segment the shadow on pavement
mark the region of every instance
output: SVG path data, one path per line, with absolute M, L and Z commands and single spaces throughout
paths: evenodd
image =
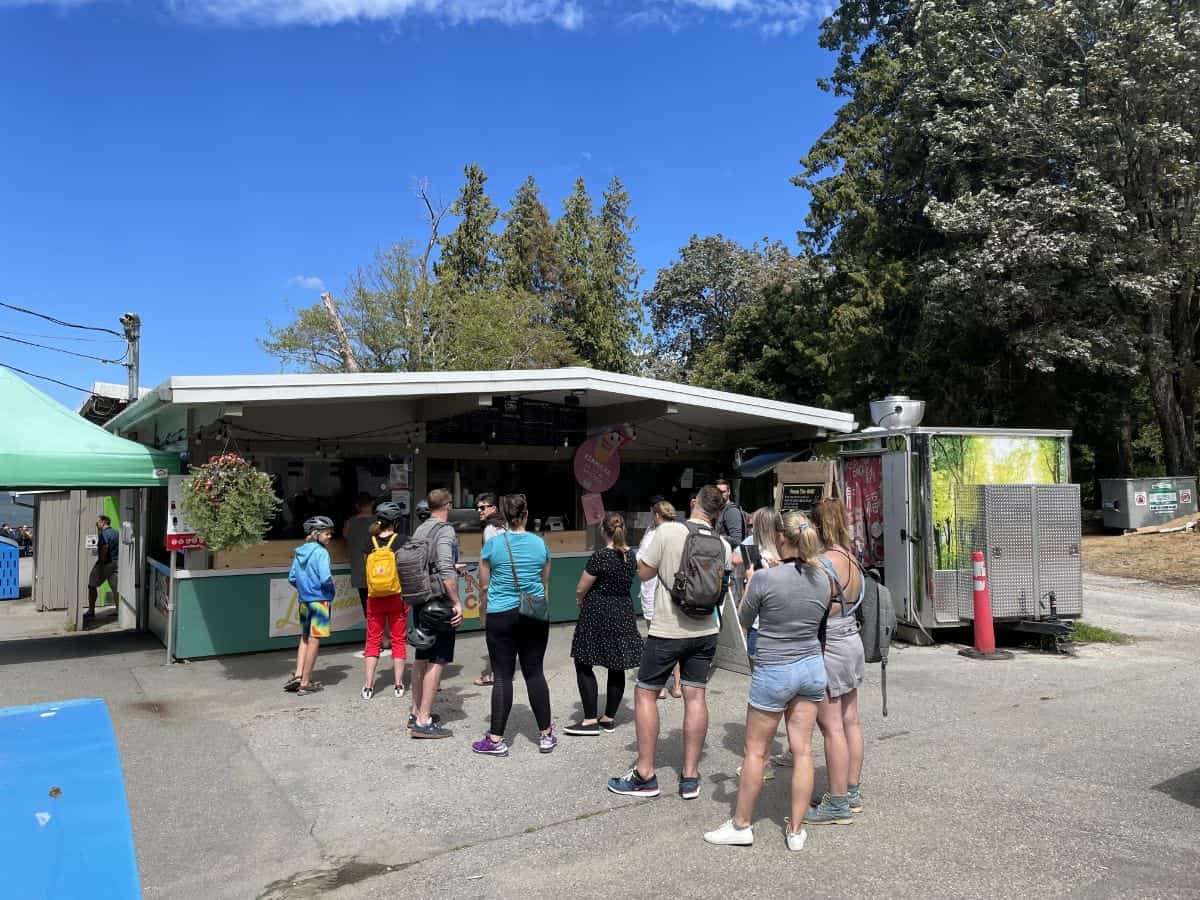
M 1165 794 L 1173 799 L 1191 806 L 1200 810 L 1200 768 L 1197 768 L 1156 785 L 1152 789 Z
M 119 632 L 81 633 L 54 637 L 17 639 L 0 642 L 0 666 L 26 663 L 95 657 L 144 651 L 163 651 L 162 644 L 153 635 L 128 631 Z

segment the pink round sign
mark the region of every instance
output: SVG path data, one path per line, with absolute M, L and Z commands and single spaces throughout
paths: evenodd
M 620 432 L 610 432 L 589 439 L 579 446 L 574 457 L 574 474 L 579 485 L 591 493 L 601 493 L 612 487 L 617 481 L 620 471 L 619 449 L 626 439 Z

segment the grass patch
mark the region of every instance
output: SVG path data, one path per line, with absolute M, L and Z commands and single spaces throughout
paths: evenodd
M 1128 635 L 1084 622 L 1075 622 L 1073 638 L 1076 643 L 1091 643 L 1124 644 L 1132 643 L 1132 638 Z

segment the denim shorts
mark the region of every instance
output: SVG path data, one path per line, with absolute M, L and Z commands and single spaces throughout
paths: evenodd
M 757 664 L 752 674 L 748 705 L 765 712 L 783 712 L 791 701 L 796 698 L 816 702 L 824 699 L 827 680 L 823 658 L 819 655 L 784 664 L 767 665 Z

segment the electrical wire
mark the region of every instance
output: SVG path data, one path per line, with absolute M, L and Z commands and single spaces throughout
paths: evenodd
M 83 343 L 126 343 L 126 338 L 96 338 L 64 336 L 49 334 L 24 332 L 22 331 L 9 331 L 8 334 L 29 338 L 36 338 Z
M 79 358 L 89 359 L 112 365 L 124 365 L 124 359 L 128 356 L 128 348 L 123 356 L 115 360 L 89 354 L 81 353 L 61 348 L 29 341 L 0 334 L 0 340 L 31 347 L 53 351 Z
M 84 325 L 70 322 L 42 313 L 0 301 L 0 306 L 18 312 L 39 318 L 64 327 L 110 334 L 118 338 L 125 339 L 125 335 L 114 330 L 102 327 Z
M 41 379 L 47 381 L 88 394 L 93 393 L 90 389 L 77 386 L 46 376 L 24 370 L 0 361 L 0 365 L 14 372 L 30 377 Z

